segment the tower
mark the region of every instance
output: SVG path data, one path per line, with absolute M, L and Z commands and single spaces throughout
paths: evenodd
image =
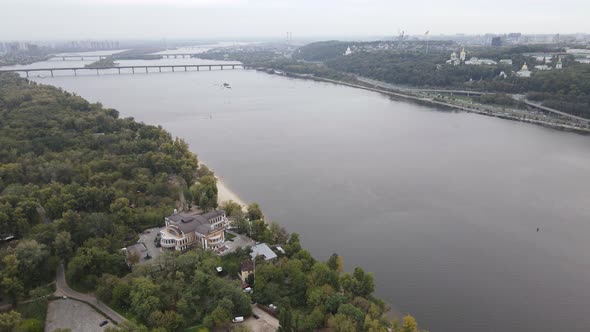
M 460 62 L 463 63 L 465 62 L 466 58 L 466 53 L 464 48 L 463 47 L 460 53 Z
M 562 56 L 558 57 L 558 60 L 556 64 L 555 69 L 559 70 L 563 68 L 563 66 L 561 57 Z
M 455 51 L 453 51 L 450 57 L 449 63 L 454 64 L 452 65 L 457 65 L 459 61 L 458 60 L 457 55 Z

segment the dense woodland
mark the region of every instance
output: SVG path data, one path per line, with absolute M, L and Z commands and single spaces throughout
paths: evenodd
M 368 52 L 359 52 L 344 56 L 345 43 L 332 41 L 315 43 L 302 47 L 297 57 L 307 61 L 323 61 L 326 67 L 341 72 L 363 76 L 395 84 L 422 87 L 459 88 L 493 92 L 526 94 L 529 99 L 541 102 L 545 105 L 572 114 L 590 118 L 590 65 L 576 63 L 570 55 L 563 58 L 564 70 L 535 71 L 531 78 L 520 78 L 510 74 L 520 69 L 526 61 L 531 69 L 537 63 L 534 58 L 523 55 L 532 52 L 556 52 L 564 50 L 553 45 L 530 45 L 495 48 L 481 47 L 470 50 L 467 57 L 489 58 L 493 60 L 510 59 L 514 62 L 512 66 L 502 65 L 485 66 L 465 65 L 455 66 L 444 63 L 449 57 L 450 51 L 436 50 L 426 54 L 421 48 L 417 51 L 399 50 Z M 510 76 L 505 79 L 498 76 L 503 71 Z
M 204 166 L 199 167 L 196 158 L 182 140 L 173 138 L 161 128 L 136 122 L 131 118 L 120 119 L 117 111 L 89 103 L 80 97 L 50 86 L 39 85 L 12 74 L 0 74 L 0 238 L 14 236 L 16 240 L 2 242 L 0 249 L 0 281 L 2 302 L 12 306 L 11 310 L 0 314 L 0 331 L 42 331 L 52 282 L 60 260 L 65 264 L 68 284 L 79 291 L 91 291 L 131 321 L 118 327 L 124 331 L 175 331 L 197 326 L 204 330 L 248 330 L 242 325 L 230 323 L 233 317 L 250 315 L 252 302 L 277 305 L 281 331 L 307 331 L 327 327 L 333 331 L 385 331 L 390 328 L 397 332 L 418 332 L 417 324 L 410 315 L 398 324 L 385 318 L 386 305 L 372 295 L 375 287 L 372 275 L 357 267 L 352 273 L 342 273 L 342 258 L 335 254 L 326 262 L 317 261 L 300 245 L 298 234 L 290 234 L 276 223 L 267 223 L 259 206 L 252 203 L 245 214 L 236 203 L 228 202 L 223 206 L 239 231 L 272 245 L 282 245 L 286 252 L 276 262 L 256 261 L 256 277 L 249 280 L 254 290 L 253 294 L 244 293 L 237 277 L 241 261 L 249 258 L 249 247 L 223 257 L 197 249 L 184 253 L 167 253 L 147 265 L 128 267 L 121 248 L 136 242 L 138 233 L 147 228 L 163 225 L 163 219 L 184 198 L 188 209 L 193 204 L 204 210 L 217 208 L 217 190 L 215 176 Z M 224 274 L 215 270 L 216 266 L 223 266 Z

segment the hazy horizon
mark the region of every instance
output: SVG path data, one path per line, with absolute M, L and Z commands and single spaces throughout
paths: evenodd
M 0 40 L 117 39 L 245 39 L 275 39 L 284 38 L 286 31 L 292 32 L 293 39 L 312 39 L 340 36 L 354 38 L 386 36 L 396 36 L 402 30 L 411 35 L 420 35 L 428 31 L 433 35 L 475 34 L 520 32 L 524 34 L 590 33 L 590 20 L 585 19 L 590 10 L 590 3 L 577 0 L 564 0 L 558 3 L 546 1 L 521 0 L 516 2 L 504 0 L 494 2 L 453 0 L 443 2 L 432 0 L 418 0 L 410 2 L 379 0 L 328 0 L 322 1 L 298 0 L 136 0 L 54 0 L 50 2 L 39 0 L 0 0 L 2 11 L 0 23 Z

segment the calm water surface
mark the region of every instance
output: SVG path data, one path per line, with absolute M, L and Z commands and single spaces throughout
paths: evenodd
M 404 312 L 415 315 L 424 328 L 434 331 L 466 332 L 481 331 L 590 331 L 590 137 L 477 115 L 445 111 L 389 99 L 379 94 L 340 86 L 278 77 L 252 71 L 213 71 L 209 72 L 38 78 L 39 82 L 56 85 L 119 110 L 122 116 L 131 116 L 146 123 L 157 124 L 188 141 L 193 149 L 245 200 L 259 202 L 268 216 L 302 235 L 303 244 L 320 260 L 335 252 L 343 255 L 347 270 L 357 265 L 375 273 L 378 295 Z M 224 82 L 231 83 L 231 90 L 221 87 Z

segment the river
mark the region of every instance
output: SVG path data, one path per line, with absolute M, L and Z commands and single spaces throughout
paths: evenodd
M 35 78 L 38 82 L 55 85 L 118 110 L 122 116 L 157 125 L 186 140 L 202 161 L 211 166 L 230 188 L 247 201 L 260 203 L 268 217 L 301 234 L 303 245 L 321 260 L 336 252 L 343 256 L 348 271 L 357 265 L 376 274 L 377 295 L 403 312 L 415 315 L 422 327 L 434 332 L 551 331 L 590 331 L 590 270 L 590 137 L 481 115 L 450 111 L 391 99 L 377 93 L 332 84 L 285 78 L 242 69 L 193 72 Z M 206 60 L 172 59 L 153 63 L 182 63 Z M 222 87 L 227 81 L 232 89 Z

